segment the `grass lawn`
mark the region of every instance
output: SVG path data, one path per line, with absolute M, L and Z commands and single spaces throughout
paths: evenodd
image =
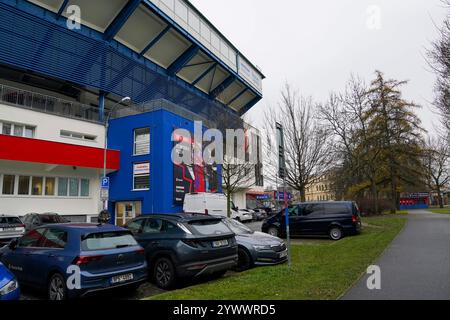
M 165 300 L 179 299 L 220 300 L 235 300 L 319 299 L 336 299 L 346 291 L 376 259 L 401 230 L 405 224 L 406 218 L 399 216 L 381 216 L 362 219 L 370 226 L 364 228 L 362 234 L 358 236 L 345 238 L 337 242 L 318 240 L 307 241 L 303 244 L 292 245 L 292 269 L 289 271 L 287 264 L 273 267 L 260 267 L 239 274 L 231 273 L 223 278 L 218 280 L 154 296 L 148 299 Z
M 436 208 L 428 209 L 428 211 L 439 214 L 450 214 L 450 207 L 445 207 L 447 208 Z
M 408 215 L 408 211 L 406 210 L 397 210 L 396 213 L 396 215 Z M 385 211 L 382 213 L 385 214 L 390 215 L 391 214 L 389 210 Z

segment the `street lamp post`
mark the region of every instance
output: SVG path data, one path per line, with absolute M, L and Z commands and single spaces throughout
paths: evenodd
M 131 101 L 131 97 L 125 97 L 112 106 L 108 113 L 108 115 L 104 123 L 105 131 L 104 149 L 103 160 L 103 178 L 106 178 L 107 156 L 108 140 L 109 119 L 110 120 L 112 114 L 117 107 L 122 104 L 122 103 Z M 108 208 L 107 203 L 108 205 L 108 199 L 103 199 L 103 210 L 107 210 Z

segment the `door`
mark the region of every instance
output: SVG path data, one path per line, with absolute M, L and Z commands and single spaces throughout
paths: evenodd
M 321 234 L 325 231 L 323 229 L 326 224 L 326 217 L 324 214 L 324 208 L 323 204 L 319 203 L 309 203 L 301 205 L 301 220 L 300 224 L 301 226 L 300 230 L 300 234 L 307 235 L 314 235 Z
M 8 250 L 8 252 L 4 254 L 3 259 L 9 269 L 15 274 L 19 281 L 29 283 L 33 283 L 35 279 L 35 269 L 33 258 L 35 251 L 39 249 L 39 245 L 42 241 L 43 234 L 45 229 L 41 228 L 37 228 L 26 233 L 19 241 L 17 247 L 13 250 Z
M 118 202 L 116 203 L 115 212 L 115 224 L 118 226 L 123 226 L 129 221 L 141 215 L 142 213 L 141 209 L 142 205 L 140 201 L 136 201 L 134 202 Z

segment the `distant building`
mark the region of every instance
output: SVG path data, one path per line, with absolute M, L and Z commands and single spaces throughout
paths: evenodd
M 324 176 L 314 183 L 311 184 L 306 187 L 306 201 L 329 201 L 336 200 L 336 196 L 332 186 L 330 178 L 328 176 Z

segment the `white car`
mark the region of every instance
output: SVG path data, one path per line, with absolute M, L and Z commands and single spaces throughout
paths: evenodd
M 233 209 L 232 212 L 231 218 L 241 222 L 249 222 L 253 220 L 253 217 L 251 213 L 245 210 L 239 209 Z

